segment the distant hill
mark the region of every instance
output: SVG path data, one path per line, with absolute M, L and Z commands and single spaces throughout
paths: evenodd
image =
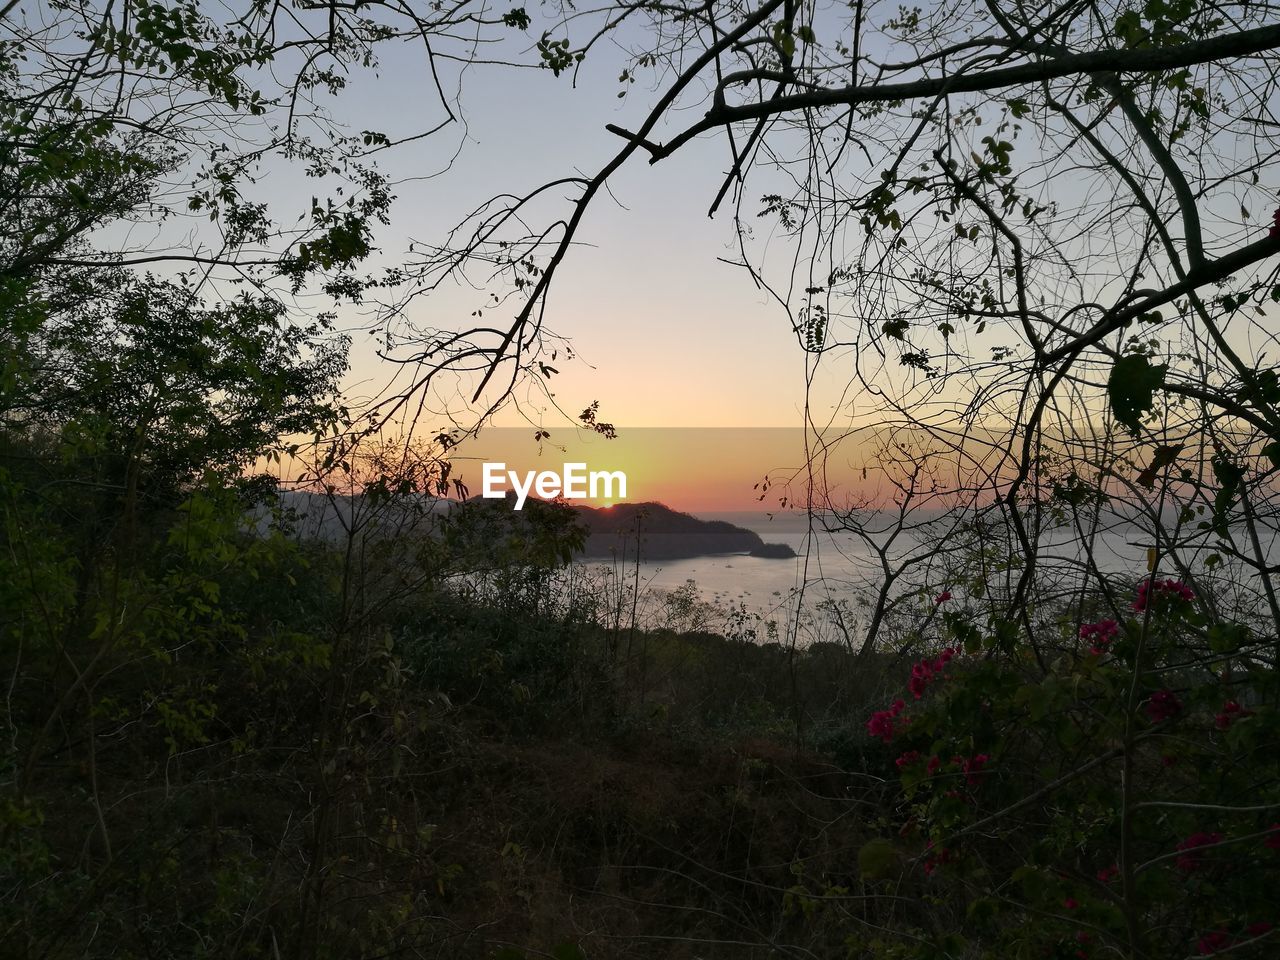
M 716 554 L 742 554 L 770 558 L 793 558 L 797 554 L 786 544 L 766 544 L 756 532 L 722 521 L 707 521 L 672 509 L 661 503 L 651 502 L 635 504 L 626 502 L 606 509 L 575 505 L 571 508 L 580 516 L 588 533 L 583 555 L 587 557 L 635 557 L 638 538 L 641 559 L 652 561 L 681 559 Z
M 641 560 L 663 561 L 719 554 L 742 554 L 771 559 L 795 558 L 795 552 L 786 544 L 765 542 L 755 532 L 724 521 L 705 521 L 656 502 L 619 504 L 606 509 L 574 504 L 566 506 L 587 531 L 585 547 L 580 555 L 587 558 L 635 558 L 638 535 Z M 530 518 L 511 509 L 511 501 L 473 498 L 465 504 L 426 496 L 396 501 L 390 509 L 375 509 L 360 496 L 326 496 L 322 494 L 281 491 L 279 500 L 294 515 L 294 529 L 305 538 L 339 541 L 353 525 L 361 528 L 365 535 L 388 540 L 401 535 L 430 535 L 440 520 L 460 508 L 483 511 L 487 524 L 517 524 Z M 253 512 L 256 525 L 264 531 L 268 522 L 264 508 Z M 526 505 L 525 513 L 548 505 L 531 499 Z M 496 529 L 490 527 L 480 538 L 492 536 Z

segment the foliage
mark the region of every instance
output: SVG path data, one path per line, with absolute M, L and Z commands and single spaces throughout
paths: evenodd
M 190 3 L 0 4 L 0 660 L 5 679 L 0 787 L 0 940 L 15 957 L 633 956 L 659 942 L 666 957 L 1265 957 L 1280 935 L 1272 901 L 1280 850 L 1275 532 L 1280 380 L 1270 368 L 1280 229 L 1268 225 L 1279 32 L 1270 4 L 1067 4 L 1037 11 L 987 3 L 830 11 L 782 0 L 494 10 L 476 4 L 242 3 L 233 14 Z M 865 538 L 879 568 L 864 638 L 797 649 L 741 609 L 726 613 L 719 634 L 686 590 L 653 630 L 638 621 L 639 584 L 567 568 L 582 533 L 554 506 L 511 517 L 465 506 L 435 525 L 428 498 L 450 488 L 440 457 L 392 437 L 371 452 L 370 436 L 398 419 L 408 434 L 444 390 L 466 390 L 482 419 L 524 382 L 545 390 L 564 345 L 542 327 L 552 282 L 617 171 L 637 153 L 661 163 L 703 134 L 722 135 L 727 171 L 711 213 L 730 197 L 742 266 L 778 299 L 811 375 L 835 361 L 870 405 L 845 435 L 871 450 L 866 498 L 823 514 Z M 393 197 L 380 152 L 463 124 L 447 89 L 486 59 L 572 77 L 627 23 L 622 98 L 653 97 L 598 171 L 495 197 L 445 238 L 378 260 Z M 342 124 L 342 92 L 406 38 L 421 44 L 439 123 L 402 136 Z M 413 375 L 356 411 L 338 394 L 347 359 L 339 309 Z M 300 537 L 269 467 L 295 455 L 313 458 L 308 495 L 338 511 L 330 537 Z M 444 331 L 414 319 L 417 298 L 481 275 L 473 328 Z M 1140 582 L 1101 563 L 1102 533 L 1119 521 L 1142 535 L 1150 566 Z M 616 432 L 592 403 L 578 419 L 604 438 Z
M 1202 601 L 1178 580 L 1148 578 L 1139 583 L 1133 602 L 1119 617 L 1081 624 L 1066 609 L 1055 614 L 1061 638 L 1050 663 L 1039 665 L 1024 647 L 1002 648 L 999 623 L 984 631 L 968 609 L 947 614 L 945 634 L 963 643 L 965 652 L 918 663 L 910 693 L 868 721 L 868 729 L 896 749 L 902 799 L 894 818 L 911 868 L 926 874 L 945 913 L 934 931 L 920 931 L 929 945 L 903 942 L 906 956 L 967 955 L 978 949 L 1008 956 L 1094 956 L 1271 955 L 1276 921 L 1270 890 L 1280 869 L 1279 766 L 1273 638 L 1257 636 L 1240 624 L 1215 622 Z

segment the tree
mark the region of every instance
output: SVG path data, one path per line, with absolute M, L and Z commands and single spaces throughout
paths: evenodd
M 807 424 L 891 451 L 873 467 L 900 491 L 892 529 L 916 530 L 915 503 L 947 503 L 974 567 L 939 549 L 881 553 L 880 623 L 895 579 L 919 595 L 924 625 L 902 649 L 920 648 L 899 798 L 885 820 L 936 843 L 907 857 L 936 871 L 971 857 L 958 882 L 966 930 L 906 932 L 863 948 L 888 955 L 1067 949 L 1077 916 L 1036 925 L 1064 888 L 1060 874 L 1112 850 L 1120 893 L 1104 889 L 1086 917 L 1106 950 L 1141 958 L 1239 938 L 1258 922 L 1237 908 L 1274 879 L 1276 667 L 1280 618 L 1269 537 L 1279 526 L 1273 479 L 1280 462 L 1280 381 L 1268 366 L 1280 231 L 1268 225 L 1279 32 L 1271 4 L 1068 3 L 1040 9 L 982 1 L 905 10 L 861 2 L 830 9 L 792 1 L 562 5 L 489 14 L 482 5 L 251 1 L 219 20 L 196 4 L 73 0 L 33 7 L 0 4 L 0 408 L 10 469 L 3 474 L 8 712 L 23 722 L 0 828 L 29 888 L 45 885 L 51 854 L 35 798 L 51 751 L 82 757 L 95 823 L 64 889 L 10 922 L 31 955 L 48 954 L 87 892 L 109 889 L 121 820 L 101 798 L 96 755 L 103 710 L 126 726 L 143 719 L 172 754 L 206 746 L 215 717 L 239 751 L 270 721 L 300 734 L 291 773 L 315 801 L 277 864 L 305 864 L 288 953 L 318 956 L 332 921 L 326 884 L 345 854 L 337 810 L 363 786 L 336 758 L 399 756 L 400 741 L 361 726 L 402 676 L 382 637 L 368 632 L 352 563 L 290 585 L 288 615 L 315 628 L 290 632 L 250 585 L 224 604 L 223 583 L 285 567 L 273 541 L 239 537 L 242 506 L 211 473 L 233 474 L 301 432 L 323 445 L 316 473 L 349 470 L 351 446 L 378 430 L 438 428 L 442 394 L 462 381 L 481 421 L 522 382 L 556 375 L 549 292 L 616 171 L 639 156 L 660 164 L 705 134 L 725 145 L 727 174 L 708 212 L 729 208 L 743 269 L 775 298 L 813 373 L 837 365 L 860 389 L 856 414 Z M 441 75 L 498 62 L 570 76 L 609 54 L 605 39 L 622 38 L 621 82 L 654 81 L 639 124 L 600 127 L 618 149 L 596 172 L 501 192 L 448 235 L 378 269 L 372 263 L 393 190 L 375 159 L 400 142 L 337 115 L 348 73 L 375 68 L 379 49 L 410 39 L 423 46 L 425 87 L 438 97 L 438 136 L 462 115 Z M 344 348 L 329 318 L 335 311 L 382 335 L 385 355 L 409 373 L 358 411 L 333 397 Z M 416 326 L 408 306 L 458 277 L 481 286 L 473 325 Z M 1141 522 L 1152 548 L 1146 577 L 1106 569 L 1096 549 L 1113 518 Z M 278 711 L 219 714 L 223 658 Z M 1191 744 L 1197 768 L 1162 781 L 1151 748 L 1176 736 Z M 1209 848 L 1255 843 L 1243 875 L 1199 870 Z M 268 183 L 298 172 L 317 188 L 304 209 L 283 209 Z M 173 511 L 143 537 L 131 521 L 143 492 Z M 331 623 L 306 615 L 305 590 L 333 579 Z M 906 700 L 871 716 L 881 740 L 901 732 Z M 1053 557 L 1043 547 L 1054 528 L 1071 533 L 1076 553 Z M 1183 857 L 1196 883 L 1176 889 L 1160 867 Z M 129 684 L 129 664 L 153 668 L 155 688 Z M 556 548 L 569 541 L 554 522 L 532 544 Z M 1230 821 L 1230 833 L 1190 822 L 1208 810 Z M 180 919 L 163 936 L 202 942 Z M 1010 839 L 993 853 L 980 838 L 996 828 Z M 843 521 L 878 542 L 861 512 Z M 997 913 L 1012 918 L 1002 932 L 981 933 Z M 369 669 L 392 679 L 361 689 Z M 951 666 L 960 646 L 974 666 Z
M 1275 199 L 1264 177 L 1276 154 L 1271 111 L 1280 36 L 1268 5 L 1068 4 L 1042 11 L 981 2 L 908 11 L 855 3 L 850 14 L 779 0 L 756 5 L 620 8 L 566 19 L 587 38 L 639 9 L 649 20 L 621 75 L 625 84 L 646 73 L 656 81 L 650 108 L 634 130 L 608 125 L 622 146 L 596 173 L 494 200 L 452 241 L 410 263 L 406 289 L 421 292 L 474 263 L 497 267 L 508 285 L 492 295 L 515 311 L 510 325 L 449 332 L 406 347 L 404 362 L 431 366 L 487 357 L 475 397 L 537 365 L 548 289 L 579 236 L 584 214 L 620 167 L 637 155 L 662 163 L 696 137 L 716 135 L 726 147 L 729 172 L 708 210 L 715 215 L 730 197 L 743 267 L 775 297 L 813 371 L 849 365 L 862 409 L 808 425 L 877 446 L 876 436 L 910 427 L 945 463 L 941 485 L 956 506 L 998 503 L 1025 562 L 1003 602 L 1021 608 L 1036 579 L 1039 533 L 1052 519 L 1045 497 L 1079 482 L 1143 496 L 1168 474 L 1186 503 L 1222 512 L 1265 498 L 1279 422 L 1264 346 L 1273 337 L 1266 311 L 1280 294 L 1274 260 L 1280 237 L 1268 221 Z M 568 209 L 543 228 L 529 223 L 549 191 L 574 190 Z M 1238 543 L 1228 551 L 1257 570 L 1267 560 Z M 1241 472 L 1227 496 L 1218 497 L 1218 477 Z M 1164 417 L 1159 440 L 1146 441 L 1154 412 Z M 1079 429 L 1110 415 L 1117 428 Z M 762 218 L 774 223 L 768 243 L 757 235 Z M 591 44 L 568 41 L 563 51 L 585 53 Z
M 910 443 L 919 454 L 867 464 L 900 489 L 893 528 L 910 529 L 916 499 L 950 506 L 957 539 L 879 557 L 887 579 L 914 565 L 939 572 L 908 584 L 943 612 L 912 639 L 925 655 L 912 674 L 913 697 L 937 696 L 914 707 L 901 700 L 870 717 L 872 735 L 901 740 L 902 834 L 932 843 L 909 858 L 930 873 L 954 869 L 945 902 L 966 905 L 940 929 L 882 935 L 895 907 L 888 902 L 851 944 L 873 956 L 1146 955 L 1267 951 L 1275 930 L 1253 893 L 1274 881 L 1275 752 L 1261 745 L 1274 735 L 1280 609 L 1273 580 L 1279 394 L 1267 354 L 1275 354 L 1280 230 L 1272 226 L 1279 32 L 1269 4 L 1071 3 L 1039 8 L 978 2 L 908 10 L 855 2 L 850 13 L 783 1 L 646 9 L 658 29 L 623 71 L 657 77 L 651 109 L 634 128 L 609 127 L 622 146 L 595 174 L 555 184 L 576 189 L 568 211 L 544 229 L 527 227 L 539 190 L 481 209 L 471 229 L 417 266 L 424 282 L 501 250 L 516 310 L 510 326 L 470 331 L 490 360 L 481 383 L 508 382 L 537 350 L 553 276 L 581 238 L 584 211 L 636 154 L 660 164 L 704 134 L 725 144 L 728 173 L 708 212 L 732 199 L 743 268 L 776 299 L 813 371 L 848 367 L 861 408 L 806 424 L 817 433 L 849 436 L 864 449 Z M 1145 540 L 1146 575 L 1103 558 L 1107 534 L 1121 522 Z M 1194 762 L 1169 776 L 1157 750 L 1178 745 Z M 851 528 L 875 541 L 874 520 L 850 511 Z M 950 667 L 957 647 L 974 655 L 971 669 Z M 952 564 L 956 544 L 971 546 L 972 565 Z M 771 220 L 773 247 L 756 237 L 760 218 Z M 458 341 L 430 341 L 421 358 Z M 1248 770 L 1241 781 L 1209 770 Z

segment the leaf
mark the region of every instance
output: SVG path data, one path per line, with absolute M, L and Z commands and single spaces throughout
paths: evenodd
M 891 876 L 893 867 L 897 861 L 897 852 L 892 842 L 883 838 L 873 838 L 861 847 L 858 854 L 858 862 L 860 873 L 865 877 L 872 879 L 882 879 Z
M 1137 482 L 1148 489 L 1153 489 L 1159 471 L 1175 462 L 1177 457 L 1184 448 L 1182 444 L 1170 446 L 1157 446 L 1151 464 L 1138 475 Z
M 1215 456 L 1211 462 L 1215 477 L 1221 485 L 1214 500 L 1213 517 L 1210 528 L 1225 540 L 1228 536 L 1228 515 L 1234 504 L 1243 479 L 1247 472 L 1245 468 L 1231 462 L 1220 456 Z
M 1241 624 L 1219 624 L 1209 628 L 1207 636 L 1211 650 L 1216 653 L 1234 653 L 1249 642 L 1250 636 L 1248 628 Z
M 1272 442 L 1262 448 L 1262 452 L 1269 460 L 1274 468 L 1280 469 L 1280 442 Z
M 1147 355 L 1131 354 L 1119 358 L 1113 367 L 1108 382 L 1108 392 L 1112 411 L 1118 421 L 1135 434 L 1139 433 L 1141 416 L 1153 408 L 1155 391 L 1163 386 L 1168 368 L 1167 364 L 1152 365 Z
M 522 7 L 513 9 L 502 16 L 503 23 L 507 26 L 523 30 L 527 30 L 530 26 L 531 20 L 525 9 Z
M 882 333 L 899 340 L 903 340 L 906 332 L 909 326 L 909 323 L 906 319 L 886 320 L 882 326 Z

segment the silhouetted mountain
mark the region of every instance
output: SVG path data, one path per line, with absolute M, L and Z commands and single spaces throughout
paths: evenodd
M 635 504 L 626 503 L 607 508 L 594 508 L 576 505 L 572 508 L 580 517 L 588 532 L 584 553 L 588 557 L 618 556 L 634 560 L 638 543 L 641 560 L 653 561 L 681 559 L 707 555 L 743 553 L 766 558 L 791 558 L 797 554 L 786 544 L 767 544 L 754 532 L 724 521 L 707 521 L 672 509 L 661 503 L 651 502 Z
M 360 537 L 387 540 L 406 535 L 439 535 L 440 521 L 462 507 L 471 512 L 471 522 L 457 524 L 465 539 L 478 549 L 482 543 L 496 543 L 512 531 L 555 533 L 544 514 L 567 510 L 586 531 L 585 545 L 579 556 L 635 559 L 638 537 L 641 560 L 655 561 L 682 559 L 715 554 L 742 554 L 771 559 L 788 559 L 797 556 L 787 544 L 764 542 L 755 532 L 724 521 L 706 521 L 656 502 L 620 504 L 607 508 L 549 503 L 530 498 L 521 512 L 513 510 L 514 494 L 504 499 L 472 498 L 464 503 L 425 496 L 398 499 L 379 505 L 360 496 L 327 496 L 322 493 L 280 492 L 280 502 L 294 516 L 294 529 L 304 537 L 340 542 L 352 528 L 360 529 Z M 264 507 L 251 514 L 259 530 L 265 530 L 270 519 Z

